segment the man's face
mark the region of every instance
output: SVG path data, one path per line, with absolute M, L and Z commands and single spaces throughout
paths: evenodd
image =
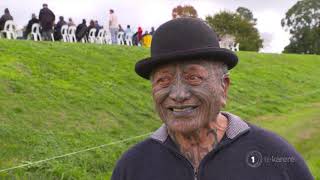
M 225 104 L 227 90 L 229 83 L 229 79 L 227 76 L 223 78 L 221 77 L 222 73 L 221 64 L 215 62 L 203 61 L 186 61 L 188 62 L 174 63 L 158 67 L 154 72 L 152 79 L 152 85 L 153 97 L 156 109 L 160 117 L 170 130 L 174 132 L 189 133 L 197 130 L 208 125 L 210 121 L 214 120 L 220 111 L 221 107 Z

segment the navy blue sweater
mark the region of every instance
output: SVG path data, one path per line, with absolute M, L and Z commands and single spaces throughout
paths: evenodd
M 156 136 L 151 137 L 136 145 L 124 154 L 118 162 L 112 176 L 112 180 L 207 180 L 312 180 L 313 178 L 309 170 L 301 156 L 285 140 L 271 132 L 265 130 L 251 124 L 238 121 L 235 124 L 243 123 L 247 124 L 247 128 L 239 128 L 235 125 L 234 130 L 229 130 L 215 149 L 207 154 L 201 162 L 199 167 L 196 171 L 190 162 L 182 155 L 179 152 L 171 138 L 167 134 L 164 139 L 162 132 L 162 137 Z M 159 131 L 165 131 L 164 129 Z

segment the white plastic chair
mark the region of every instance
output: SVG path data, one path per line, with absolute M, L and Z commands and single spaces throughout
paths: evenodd
M 126 33 L 125 38 L 126 45 L 131 46 L 133 45 L 132 40 L 133 33 L 131 31 L 130 33 Z
M 106 30 L 104 40 L 105 38 L 106 44 L 112 44 L 112 40 L 110 31 L 108 30 Z
M 118 45 L 124 45 L 124 32 L 118 32 L 117 37 L 117 41 Z
M 68 25 L 63 25 L 61 28 L 61 33 L 63 41 L 64 42 L 68 42 Z
M 15 39 L 17 38 L 16 33 L 15 31 L 16 27 L 13 21 L 11 20 L 7 20 L 5 23 L 4 28 L 1 32 L 0 30 L 0 35 L 5 34 L 6 34 L 6 38 L 9 39 L 11 39 L 11 36 L 14 40 Z
M 96 39 L 95 35 L 96 31 L 95 27 L 94 29 L 93 27 L 89 32 L 88 41 L 91 43 L 95 43 Z
M 70 26 L 68 29 L 68 42 L 77 42 L 75 33 L 76 31 L 76 26 Z
M 36 23 L 35 22 L 32 26 L 31 30 L 31 34 L 34 41 L 40 41 L 42 40 L 40 32 L 40 24 Z
M 104 29 L 100 29 L 98 33 L 98 35 L 96 41 L 97 43 L 102 44 L 106 43 L 105 36 L 106 30 Z
M 85 43 L 89 41 L 87 39 L 85 35 L 81 40 L 82 43 Z
M 235 51 L 239 51 L 239 47 L 240 43 L 236 43 L 235 46 L 234 45 L 232 50 Z

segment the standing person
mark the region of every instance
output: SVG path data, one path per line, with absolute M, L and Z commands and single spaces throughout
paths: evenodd
M 36 16 L 33 12 L 31 19 L 30 21 L 29 19 L 28 25 L 27 23 L 26 29 L 23 33 L 23 38 L 26 39 L 27 39 L 28 35 L 30 34 L 32 29 L 31 29 L 33 24 L 38 23 L 39 23 L 39 18 L 38 20 Z
M 117 40 L 118 24 L 118 20 L 116 15 L 115 14 L 113 9 L 110 9 L 109 12 L 109 29 L 111 34 L 112 44 L 117 44 Z
M 67 24 L 67 22 L 65 21 L 63 16 L 61 16 L 60 15 L 59 20 L 55 27 L 54 35 L 54 39 L 57 40 L 61 40 L 62 38 L 62 34 L 61 32 L 62 26 Z
M 155 107 L 163 125 L 144 141 L 130 148 L 119 160 L 113 172 L 111 180 L 254 180 L 310 180 L 314 179 L 301 155 L 283 138 L 269 131 L 256 126 L 231 113 L 221 111 L 226 105 L 231 79 L 228 72 L 238 64 L 238 56 L 228 49 L 220 48 L 216 33 L 204 22 L 200 19 L 192 18 L 178 18 L 161 25 L 154 34 L 151 50 L 151 56 L 136 62 L 135 69 L 137 74 L 151 83 L 151 89 Z M 304 132 L 303 127 L 300 132 Z
M 86 37 L 87 28 L 86 21 L 87 20 L 83 19 L 81 24 L 78 25 L 76 29 L 76 38 L 78 42 L 82 40 L 82 38 L 85 38 L 86 39 L 85 35 Z
M 43 8 L 40 10 L 39 17 L 40 24 L 42 28 L 42 35 L 44 40 L 51 40 L 51 36 L 53 33 L 53 29 L 55 20 L 55 16 L 53 12 L 49 9 L 47 4 L 43 4 Z
M 1 17 L 0 20 L 0 30 L 3 30 L 5 25 L 5 22 L 9 20 L 13 20 L 13 17 L 12 17 L 8 8 L 5 8 L 4 13 Z

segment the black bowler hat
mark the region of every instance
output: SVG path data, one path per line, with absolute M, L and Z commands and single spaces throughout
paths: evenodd
M 216 34 L 203 20 L 195 18 L 179 18 L 167 22 L 161 25 L 154 33 L 151 45 L 151 57 L 143 59 L 136 63 L 135 68 L 136 73 L 145 79 L 149 79 L 150 74 L 155 67 L 175 61 L 183 61 L 191 59 L 200 58 L 216 61 L 220 61 L 226 64 L 229 70 L 236 66 L 238 59 L 237 55 L 228 49 L 220 48 L 218 38 Z

